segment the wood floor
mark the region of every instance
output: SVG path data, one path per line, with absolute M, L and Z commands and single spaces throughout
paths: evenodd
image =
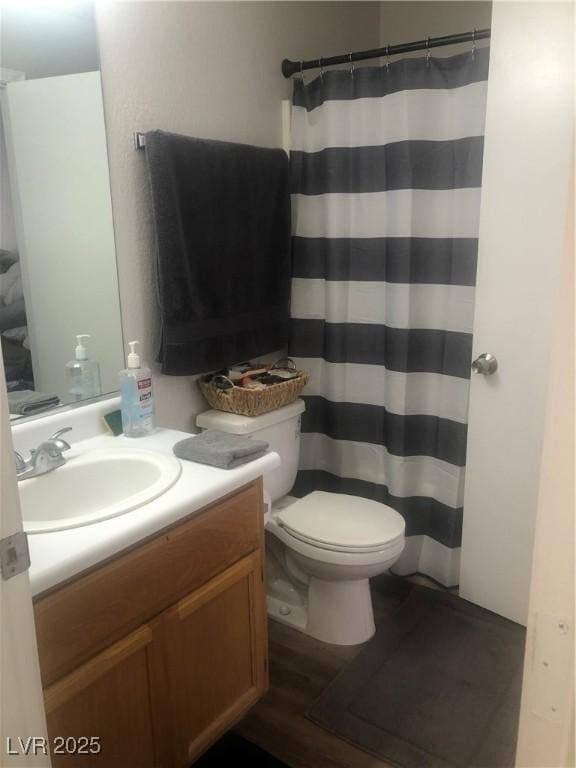
M 267 694 L 235 728 L 238 733 L 294 768 L 391 768 L 388 764 L 366 753 L 316 725 L 305 717 L 307 710 L 345 665 L 353 659 L 363 646 L 340 647 L 323 643 L 269 619 L 270 677 L 270 688 Z M 406 598 L 411 585 L 405 581 L 386 576 L 373 580 L 373 596 L 376 621 L 382 620 Z

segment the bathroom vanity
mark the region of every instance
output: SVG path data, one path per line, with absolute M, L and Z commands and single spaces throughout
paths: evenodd
M 104 768 L 185 768 L 257 701 L 268 687 L 264 564 L 262 475 L 280 464 L 277 454 L 270 454 L 230 471 L 182 461 L 180 476 L 164 493 L 138 508 L 91 524 L 29 534 L 30 569 L 40 666 L 53 765 Z M 61 495 L 66 482 L 55 477 L 60 472 L 74 484 L 74 471 L 104 452 L 143 451 L 173 459 L 172 444 L 189 435 L 166 429 L 137 441 L 98 433 L 102 404 L 83 406 L 80 419 L 73 411 L 69 418 L 79 442 L 72 442 L 65 466 L 44 477 L 60 484 L 46 483 L 44 505 L 52 509 L 68 502 Z M 23 450 L 63 424 L 62 415 L 51 416 L 13 430 L 16 449 Z M 78 495 L 78 510 L 93 504 L 101 492 L 96 483 Z M 58 504 L 49 496 L 53 488 L 57 493 Z M 42 483 L 43 477 L 23 483 Z
M 53 751 L 53 766 L 78 765 L 79 755 L 55 755 L 55 739 L 60 735 L 88 738 L 81 766 L 186 766 L 262 696 L 267 686 L 266 617 L 263 581 L 263 522 L 261 481 L 257 480 L 212 505 L 38 599 L 34 607 L 48 727 Z M 101 753 L 92 755 L 90 737 L 97 735 Z

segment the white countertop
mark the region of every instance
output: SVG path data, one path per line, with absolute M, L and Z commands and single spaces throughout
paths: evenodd
M 232 470 L 225 470 L 182 460 L 182 473 L 174 485 L 160 497 L 130 512 L 96 523 L 62 531 L 29 534 L 31 565 L 29 573 L 33 596 L 37 595 L 72 577 L 169 526 L 236 490 L 280 465 L 280 457 L 272 451 L 263 457 Z M 100 435 L 74 443 L 73 448 L 79 450 L 126 447 L 144 449 L 172 455 L 172 447 L 177 441 L 190 437 L 189 433 L 159 428 L 153 435 L 132 440 L 123 436 Z

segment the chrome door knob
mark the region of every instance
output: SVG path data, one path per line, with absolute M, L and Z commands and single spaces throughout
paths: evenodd
M 481 353 L 472 363 L 471 368 L 474 373 L 486 375 L 492 375 L 498 369 L 498 361 L 491 353 Z

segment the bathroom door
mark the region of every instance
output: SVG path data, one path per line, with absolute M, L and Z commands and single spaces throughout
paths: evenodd
M 50 766 L 50 759 L 43 751 L 46 728 L 30 587 L 27 571 L 25 571 L 5 581 L 0 575 L 0 764 L 3 768 L 31 766 Z M 0 355 L 0 539 L 4 539 L 22 530 L 22 522 L 16 478 L 6 394 L 3 362 Z M 39 737 L 39 742 L 27 741 L 28 737 Z
M 472 374 L 471 384 L 460 591 L 460 596 L 520 623 L 526 623 L 549 364 L 549 350 L 563 244 L 565 240 L 572 153 L 573 68 L 573 6 L 567 3 L 494 3 L 487 108 L 475 318 L 473 359 L 484 352 L 493 354 L 499 365 L 494 375 Z

